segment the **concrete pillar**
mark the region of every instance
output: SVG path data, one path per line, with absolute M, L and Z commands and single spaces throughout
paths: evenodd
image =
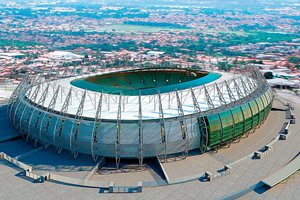
M 262 152 L 258 151 L 255 151 L 253 157 L 256 159 L 262 159 Z
M 213 174 L 207 171 L 204 173 L 204 178 L 208 181 L 212 181 L 213 179 Z
M 115 182 L 109 182 L 109 193 L 113 193 L 114 183 Z
M 142 192 L 142 181 L 139 181 L 138 184 L 137 188 L 137 192 Z

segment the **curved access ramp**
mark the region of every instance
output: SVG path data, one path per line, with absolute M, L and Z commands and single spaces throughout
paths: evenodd
M 230 194 L 222 197 L 219 199 L 226 200 L 230 200 L 237 199 L 253 191 L 258 190 L 265 190 L 269 188 L 271 188 L 290 177 L 300 169 L 300 151 L 291 161 L 278 171 L 272 175 L 261 181 L 253 185 L 252 185 Z
M 273 187 L 279 183 L 283 181 L 288 178 L 288 177 L 292 175 L 300 169 L 300 151 L 295 158 L 282 168 L 277 172 L 265 179 L 261 181 L 263 183 L 268 186 L 272 188 Z

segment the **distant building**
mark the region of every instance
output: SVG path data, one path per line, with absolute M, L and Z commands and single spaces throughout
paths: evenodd
M 159 57 L 161 55 L 165 54 L 165 52 L 159 51 L 150 51 L 146 54 L 149 56 L 154 57 Z
M 25 54 L 19 53 L 0 53 L 0 57 L 3 58 L 9 58 L 7 59 L 12 58 L 24 58 L 25 56 Z
M 269 55 L 265 54 L 259 54 L 255 56 L 257 59 L 263 59 L 276 60 L 280 60 L 280 57 L 276 55 L 267 54 Z
M 55 52 L 51 52 L 42 56 L 42 57 L 47 58 L 54 60 L 67 60 L 71 61 L 69 60 L 83 59 L 84 56 L 72 53 L 73 52 L 61 51 L 53 51 Z
M 281 78 L 275 78 L 273 79 L 269 79 L 267 80 L 268 82 L 272 87 L 284 89 L 288 89 L 299 88 L 299 86 L 300 82 L 296 80 L 288 80 Z

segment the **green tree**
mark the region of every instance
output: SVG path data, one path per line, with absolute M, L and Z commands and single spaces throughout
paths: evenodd
M 300 63 L 300 57 L 296 56 L 292 56 L 288 58 L 288 60 L 289 62 L 297 64 Z
M 264 72 L 264 77 L 267 79 L 273 79 L 274 76 L 273 76 L 272 72 L 266 72 L 265 74 Z
M 228 62 L 218 62 L 218 64 L 217 65 L 220 70 L 229 71 L 231 69 L 232 65 L 227 63 Z

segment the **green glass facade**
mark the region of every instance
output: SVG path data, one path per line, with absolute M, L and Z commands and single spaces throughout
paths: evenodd
M 235 132 L 234 137 L 239 136 L 241 136 L 244 132 L 245 127 L 244 124 L 244 115 L 241 108 L 239 107 L 235 107 L 237 108 L 233 108 L 231 111 L 233 115 L 235 127 Z
M 222 128 L 220 119 L 218 114 L 214 114 L 214 115 L 207 116 L 207 118 L 208 124 L 207 122 L 208 130 L 208 141 L 209 147 L 214 146 L 219 144 L 221 140 L 221 134 Z
M 230 110 L 228 110 L 219 114 L 222 123 L 221 124 L 223 128 L 222 129 L 222 134 L 221 143 L 226 142 L 230 140 L 234 137 L 234 123 L 232 115 Z
M 260 125 L 265 120 L 269 113 L 271 109 L 272 105 L 272 92 L 270 87 L 266 92 L 262 94 L 257 98 L 238 106 L 226 111 L 210 115 L 206 117 L 205 116 L 208 128 L 208 147 L 213 148 L 223 144 L 230 143 L 234 139 L 240 137 Z

